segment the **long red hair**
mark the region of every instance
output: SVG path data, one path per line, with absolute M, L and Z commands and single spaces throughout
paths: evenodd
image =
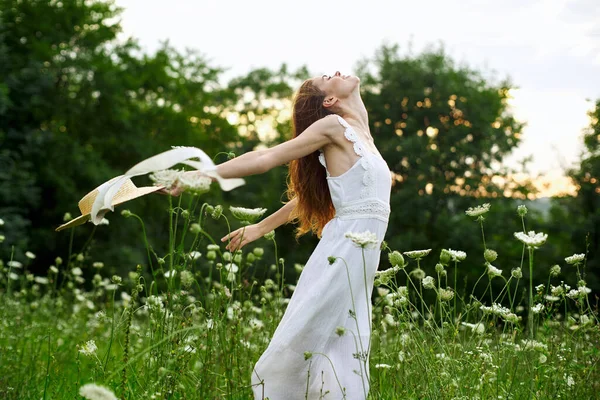
M 319 161 L 319 150 L 297 160 L 292 160 L 289 164 L 287 195 L 290 200 L 297 196 L 298 201 L 290 215 L 292 222 L 299 222 L 295 234 L 296 239 L 310 231 L 316 234 L 319 238 L 326 223 L 334 217 L 335 213 L 327 183 L 325 170 Z M 301 86 L 294 97 L 293 104 L 292 128 L 293 138 L 297 137 L 316 121 L 332 113 L 322 105 L 326 94 L 314 85 L 311 80 L 306 80 Z

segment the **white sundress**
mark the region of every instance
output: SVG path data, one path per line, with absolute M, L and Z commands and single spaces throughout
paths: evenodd
M 340 176 L 330 177 L 322 149 L 319 159 L 326 170 L 328 186 L 337 215 L 324 226 L 320 241 L 306 263 L 286 310 L 267 348 L 253 368 L 251 380 L 255 399 L 285 400 L 324 399 L 366 399 L 369 389 L 368 361 L 371 329 L 370 317 L 372 310 L 371 297 L 375 273 L 380 259 L 380 246 L 387 229 L 390 211 L 391 173 L 384 159 L 368 150 L 352 127 L 342 117 L 336 116 L 345 130 L 344 135 L 353 145 L 355 153 L 360 157 L 352 167 Z M 344 236 L 346 232 L 363 232 L 367 230 L 377 235 L 377 247 L 364 250 L 364 265 L 362 250 Z M 328 256 L 342 257 L 348 266 L 339 258 L 330 266 Z M 341 336 L 336 333 L 337 327 L 345 327 L 345 333 Z M 313 353 L 312 357 L 305 361 L 305 352 Z M 351 317 L 349 310 L 354 310 L 356 320 Z M 366 357 L 366 369 L 363 361 Z

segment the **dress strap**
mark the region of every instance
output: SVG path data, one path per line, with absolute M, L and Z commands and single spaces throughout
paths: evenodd
M 337 118 L 340 124 L 345 128 L 344 135 L 346 139 L 353 143 L 353 147 L 354 151 L 358 156 L 363 157 L 365 150 L 361 141 L 357 134 L 354 130 L 341 116 L 337 115 Z

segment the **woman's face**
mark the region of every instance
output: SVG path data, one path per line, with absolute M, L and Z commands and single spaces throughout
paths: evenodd
M 341 99 L 349 97 L 356 89 L 360 83 L 360 79 L 358 77 L 349 75 L 341 75 L 338 70 L 334 75 L 330 76 L 328 75 L 312 78 L 313 84 L 321 90 L 326 93 L 327 96 L 332 96 Z

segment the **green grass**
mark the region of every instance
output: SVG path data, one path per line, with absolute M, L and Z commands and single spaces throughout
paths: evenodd
M 67 261 L 59 260 L 43 279 L 27 273 L 27 262 L 20 265 L 3 260 L 0 273 L 0 397 L 8 399 L 78 399 L 80 386 L 92 382 L 107 387 L 122 399 L 251 399 L 250 373 L 281 318 L 297 276 L 283 276 L 283 259 L 264 260 L 262 248 L 250 248 L 232 254 L 223 250 L 203 228 L 209 215 L 231 226 L 219 208 L 200 204 L 197 196 L 186 210 L 171 205 L 171 242 L 169 254 L 158 257 L 147 240 L 148 260 L 117 277 L 105 276 L 99 260 L 89 260 L 85 254 L 72 254 Z M 487 285 L 482 299 L 473 297 L 473 287 L 463 293 L 455 291 L 460 262 L 443 251 L 438 262 L 431 253 L 409 262 L 384 244 L 382 260 L 390 259 L 395 268 L 378 275 L 373 298 L 373 330 L 370 363 L 370 399 L 594 399 L 600 389 L 600 336 L 597 313 L 590 305 L 585 288 L 575 292 L 558 284 L 563 277 L 555 272 L 540 286 L 531 283 L 529 293 L 517 292 L 519 273 L 491 277 L 484 267 L 478 285 Z M 522 269 L 534 264 L 535 248 L 524 246 Z M 502 292 L 491 294 L 491 279 L 504 279 Z M 271 278 L 258 282 L 254 273 L 266 269 Z M 493 314 L 485 309 L 497 302 L 507 307 Z M 541 312 L 533 314 L 527 304 L 543 304 Z M 490 264 L 495 257 L 488 251 L 482 260 Z M 124 215 L 136 218 L 143 228 L 142 218 L 124 211 Z M 476 217 L 482 229 L 484 235 L 484 218 Z M 431 270 L 432 279 L 418 274 Z M 574 264 L 578 269 L 586 266 L 584 260 Z M 470 255 L 467 262 L 475 262 L 478 256 Z M 232 261 L 239 269 L 226 267 Z

